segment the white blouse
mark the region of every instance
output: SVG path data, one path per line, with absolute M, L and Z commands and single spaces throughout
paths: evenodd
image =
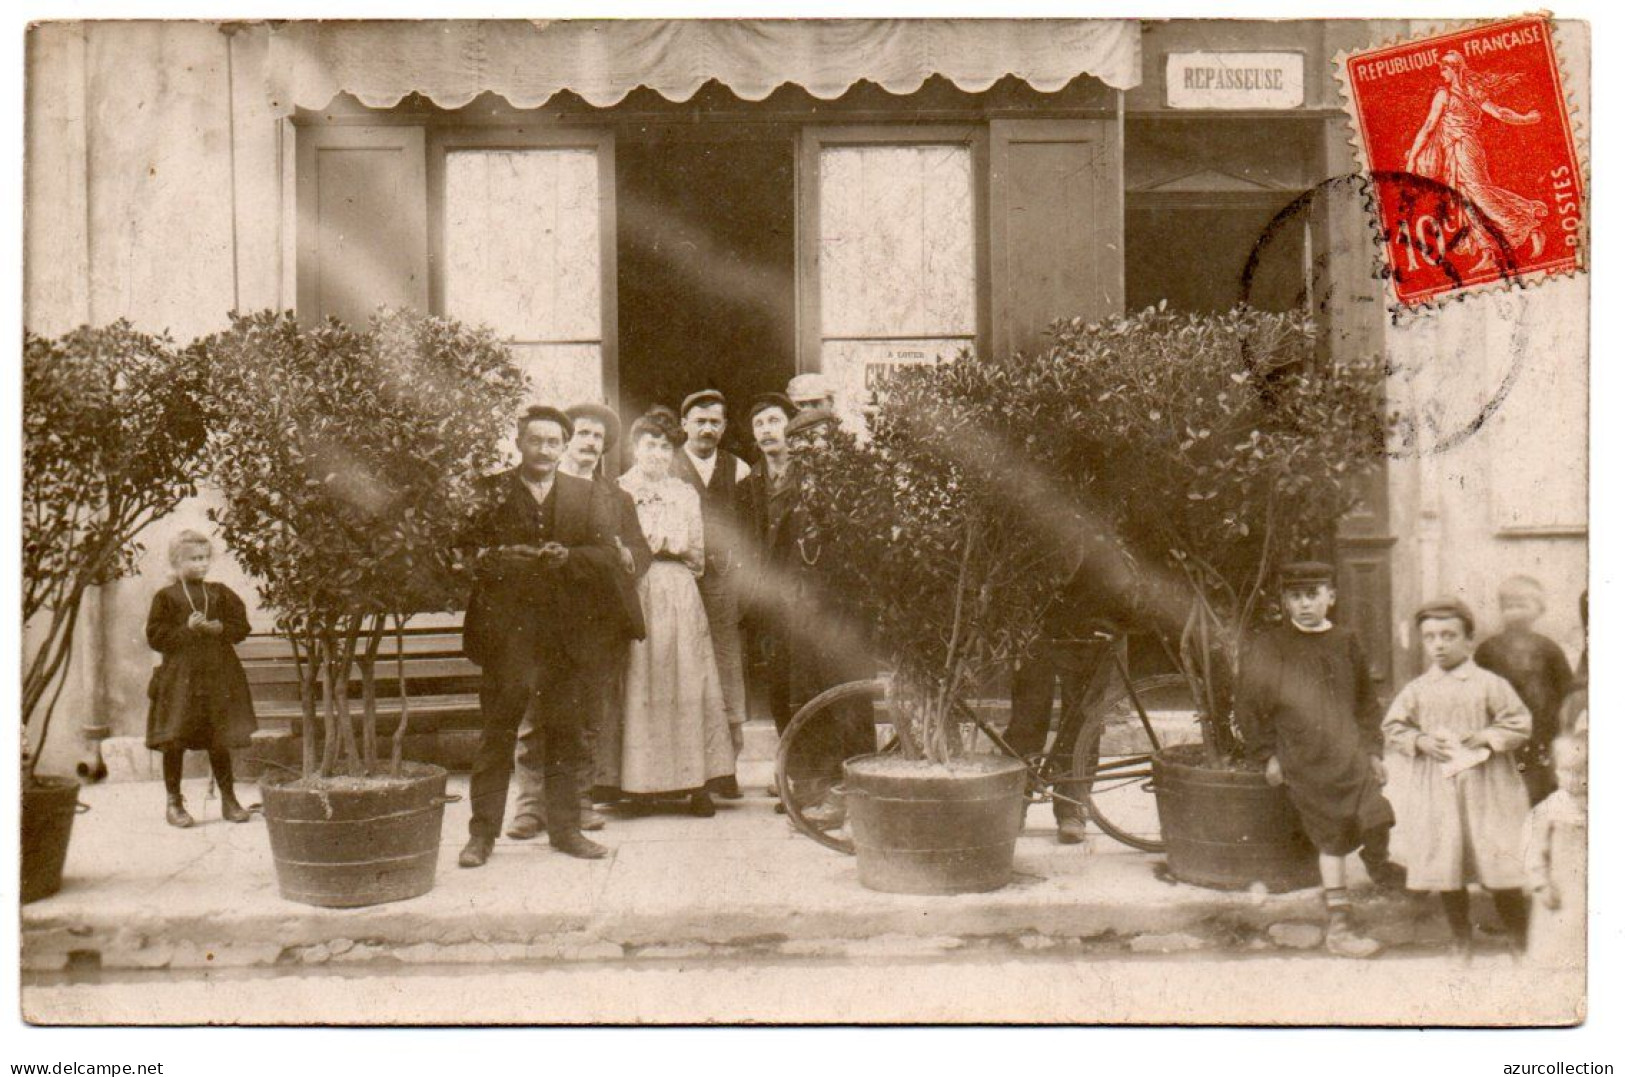
M 671 476 L 652 481 L 635 470 L 622 476 L 618 482 L 633 498 L 640 524 L 653 554 L 659 559 L 679 559 L 697 576 L 703 574 L 705 551 L 703 519 L 699 495 L 689 483 Z

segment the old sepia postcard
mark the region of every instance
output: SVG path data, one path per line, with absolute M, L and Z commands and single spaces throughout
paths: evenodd
M 20 1019 L 31 1025 L 1031 1024 L 1556 1027 L 1587 1020 L 1591 25 L 1559 11 L 1450 21 L 1363 18 L 42 20 L 27 28 L 22 419 Z

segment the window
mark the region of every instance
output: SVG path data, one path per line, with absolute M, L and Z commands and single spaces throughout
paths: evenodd
M 849 141 L 850 132 L 810 132 L 804 144 L 804 177 L 813 189 L 804 192 L 814 225 L 803 234 L 815 238 L 816 274 L 801 287 L 816 291 L 804 346 L 804 362 L 812 357 L 835 384 L 839 408 L 854 415 L 870 402 L 887 368 L 900 363 L 933 362 L 976 347 L 979 325 L 977 153 L 962 132 L 913 132 L 915 140 L 898 142 L 898 129 L 874 129 L 870 141 Z
M 444 157 L 444 313 L 467 323 L 487 325 L 509 341 L 513 353 L 530 378 L 535 399 L 554 401 L 596 400 L 603 397 L 603 317 L 598 155 L 591 149 L 458 149 L 449 150 Z

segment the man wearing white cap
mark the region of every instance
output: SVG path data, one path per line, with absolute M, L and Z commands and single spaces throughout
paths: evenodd
M 800 412 L 821 408 L 831 412 L 835 412 L 835 394 L 833 386 L 829 379 L 822 373 L 803 373 L 792 378 L 788 384 L 786 394 Z

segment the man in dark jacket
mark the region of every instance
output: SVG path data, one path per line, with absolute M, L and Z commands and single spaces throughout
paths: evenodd
M 1055 691 L 1059 681 L 1062 716 L 1096 704 L 1112 681 L 1111 647 L 1124 647 L 1123 632 L 1133 623 L 1133 582 L 1130 569 L 1105 540 L 1091 537 L 1079 551 L 1069 576 L 1060 584 L 1041 618 L 1039 635 L 1014 666 L 1010 689 L 1011 721 L 1005 735 L 1008 745 L 1028 759 L 1043 753 L 1051 722 Z M 1059 844 L 1077 844 L 1085 840 L 1085 814 L 1080 804 L 1085 791 L 1079 783 L 1062 783 L 1055 790 L 1067 799 L 1053 800 Z M 1053 755 L 1070 766 L 1074 743 L 1057 743 Z
M 620 424 L 614 412 L 601 404 L 581 403 L 565 410 L 574 427 L 559 468 L 559 473 L 593 481 L 599 494 L 612 502 L 618 524 L 616 534 L 621 569 L 614 581 L 628 615 L 619 631 L 607 631 L 593 667 L 583 681 L 588 719 L 584 724 L 585 750 L 576 782 L 582 798 L 581 827 L 587 831 L 603 829 L 604 819 L 593 807 L 589 790 L 601 781 L 614 784 L 598 772 L 598 758 L 619 758 L 620 679 L 631 640 L 644 638 L 644 627 L 636 584 L 653 559 L 630 496 L 600 469 L 600 462 L 609 456 L 618 441 Z M 520 728 L 515 778 L 518 786 L 514 816 L 506 834 L 514 840 L 528 840 L 537 836 L 546 825 L 544 765 L 545 741 L 535 708 L 531 708 Z
M 754 625 L 765 652 L 771 710 L 781 735 L 799 708 L 820 692 L 843 682 L 874 676 L 874 663 L 863 632 L 819 565 L 822 555 L 800 502 L 800 475 L 796 460 L 821 450 L 837 418 L 823 408 L 794 413 L 794 405 L 780 395 L 761 397 L 752 407 L 752 430 L 763 453 L 763 464 L 746 480 L 746 501 L 757 539 L 750 603 Z M 814 732 L 800 758 L 790 760 L 790 777 L 798 782 L 798 795 L 810 804 L 818 798 L 816 790 L 838 781 L 843 760 L 876 750 L 873 705 L 865 698 L 845 705 L 827 729 Z M 804 810 L 810 819 L 826 826 L 838 825 L 842 806 L 825 802 Z M 802 793 L 801 781 L 815 792 Z
M 623 571 L 615 541 L 617 521 L 613 504 L 589 481 L 558 473 L 558 464 L 573 429 L 570 418 L 555 408 L 534 406 L 520 417 L 516 442 L 522 460 L 516 468 L 486 480 L 481 501 L 458 548 L 477 557 L 476 583 L 464 624 L 464 653 L 483 669 L 481 692 L 482 731 L 470 783 L 471 808 L 470 839 L 458 858 L 461 867 L 479 867 L 486 862 L 501 829 L 519 726 L 528 706 L 534 706 L 545 738 L 546 809 L 552 846 L 575 857 L 602 858 L 608 850 L 581 835 L 577 780 L 584 758 L 585 678 L 591 675 L 608 635 L 627 631 L 632 615 L 621 599 L 614 575 Z

